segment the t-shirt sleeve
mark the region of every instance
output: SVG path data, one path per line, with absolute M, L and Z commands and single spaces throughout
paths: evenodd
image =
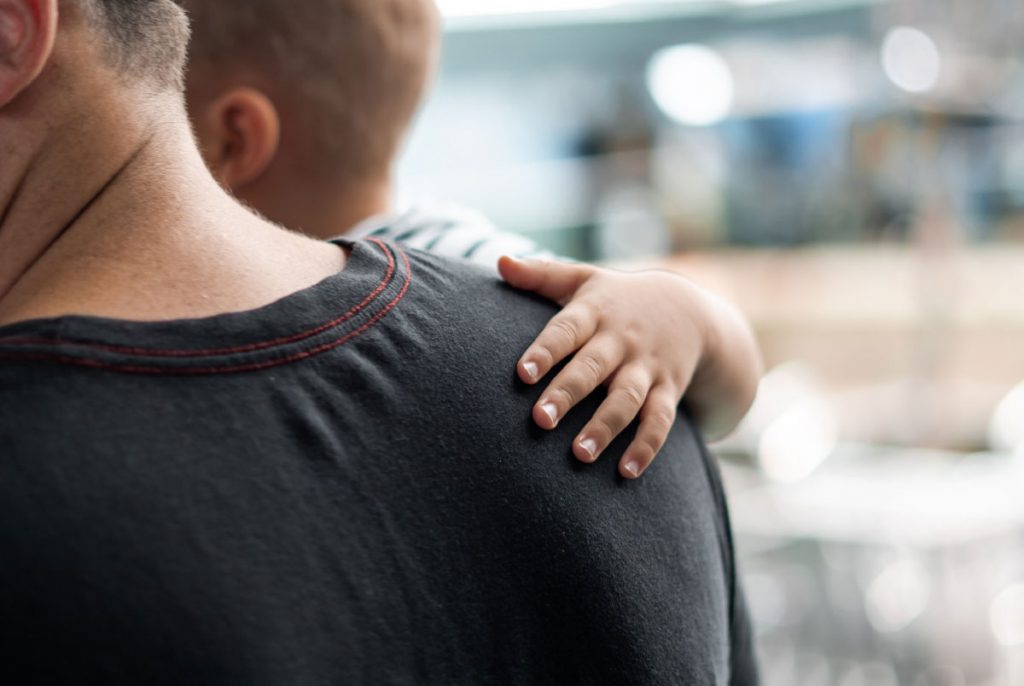
M 499 257 L 559 259 L 556 255 L 546 250 L 530 239 L 514 233 L 500 231 L 492 222 L 479 212 L 456 206 L 438 206 L 434 207 L 416 207 L 390 219 L 381 219 L 375 227 L 364 227 L 357 237 L 372 237 L 395 242 L 407 247 L 451 258 L 466 260 L 496 272 Z
M 747 602 L 736 560 L 735 544 L 725 490 L 719 466 L 707 449 L 703 448 L 704 463 L 716 503 L 719 541 L 723 566 L 726 571 L 729 595 L 730 675 L 729 686 L 759 686 L 760 680 L 755 649 L 755 636 Z
M 757 665 L 755 639 L 745 594 L 742 588 L 742 584 L 737 577 L 734 584 L 731 621 L 730 686 L 756 686 L 760 683 L 760 679 Z

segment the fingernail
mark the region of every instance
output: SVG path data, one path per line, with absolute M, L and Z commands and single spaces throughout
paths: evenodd
M 538 376 L 539 370 L 538 365 L 533 362 L 525 362 L 523 365 L 523 369 L 527 376 L 531 380 L 536 380 Z
M 579 441 L 580 447 L 587 453 L 592 460 L 597 458 L 597 444 L 595 440 L 588 438 Z
M 625 464 L 624 468 L 625 472 L 633 478 L 638 478 L 640 474 L 640 467 L 639 462 L 635 461 L 630 461 Z
M 553 424 L 557 424 L 558 418 L 557 409 L 555 405 L 551 403 L 545 403 L 541 405 L 542 412 L 547 415 Z

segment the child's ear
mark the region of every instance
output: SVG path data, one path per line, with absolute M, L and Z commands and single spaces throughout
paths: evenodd
M 257 180 L 269 167 L 278 153 L 280 141 L 280 118 L 272 100 L 259 90 L 245 87 L 233 89 L 213 101 L 198 117 L 197 133 L 204 157 L 214 176 L 226 189 L 235 193 Z
M 4 107 L 12 101 L 38 77 L 51 56 L 57 31 L 58 15 L 57 0 L 0 0 L 0 107 Z

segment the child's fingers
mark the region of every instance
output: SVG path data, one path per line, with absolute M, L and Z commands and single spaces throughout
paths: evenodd
M 622 362 L 622 350 L 615 340 L 609 337 L 597 337 L 585 345 L 547 387 L 534 409 L 534 419 L 542 428 L 553 429 L 572 408 L 601 385 Z
M 536 383 L 547 375 L 554 366 L 579 349 L 594 336 L 598 325 L 598 318 L 591 308 L 583 304 L 573 303 L 555 315 L 522 357 L 518 365 L 519 375 L 524 382 L 531 384 Z
M 503 256 L 499 261 L 498 268 L 503 279 L 513 287 L 533 292 L 560 304 L 565 303 L 594 272 L 593 266 L 544 260 L 525 261 Z
M 577 458 L 585 462 L 593 462 L 634 419 L 640 411 L 647 399 L 651 384 L 650 375 L 641 367 L 631 367 L 623 370 L 617 374 L 606 399 L 598 409 L 595 415 L 579 435 L 574 443 L 573 451 Z
M 641 422 L 636 435 L 620 461 L 619 470 L 623 477 L 629 479 L 639 478 L 648 468 L 664 445 L 676 418 L 678 406 L 678 396 L 665 386 L 660 386 L 652 390 L 641 412 Z

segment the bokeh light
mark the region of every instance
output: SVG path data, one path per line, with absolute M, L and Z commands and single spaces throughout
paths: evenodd
M 1018 583 L 1005 588 L 994 600 L 990 609 L 990 620 L 993 634 L 1000 643 L 1007 646 L 1017 646 L 1024 645 L 1024 583 Z
M 869 585 L 865 597 L 865 610 L 869 621 L 876 630 L 882 633 L 896 632 L 906 628 L 923 613 L 927 606 L 930 594 L 930 584 L 927 572 L 917 561 L 907 558 L 901 558 L 885 567 Z
M 831 456 L 838 444 L 838 428 L 828 405 L 818 400 L 808 400 L 792 407 L 770 424 L 761 437 L 758 454 L 761 466 L 767 476 L 774 481 L 788 483 L 796 482 L 809 476 Z
M 941 55 L 934 40 L 921 30 L 910 27 L 898 27 L 891 30 L 884 39 L 882 51 L 882 65 L 887 76 L 898 88 L 911 93 L 923 93 L 933 90 L 938 83 L 941 75 L 942 65 Z
M 1000 403 L 993 415 L 989 429 L 989 443 L 993 449 L 1012 453 L 1024 449 L 1024 383 L 1020 383 L 1008 393 Z
M 647 70 L 647 84 L 654 101 L 665 114 L 678 123 L 690 126 L 709 126 L 719 123 L 728 117 L 732 109 L 734 98 L 734 81 L 730 67 L 720 54 L 708 47 L 699 45 L 682 45 L 663 49 L 652 57 Z

